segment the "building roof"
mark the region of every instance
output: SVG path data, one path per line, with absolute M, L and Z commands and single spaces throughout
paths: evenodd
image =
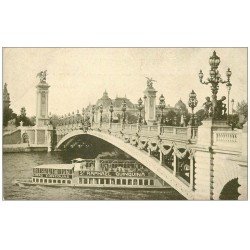
M 67 169 L 71 170 L 74 166 L 73 164 L 47 164 L 43 165 L 40 165 L 33 168 L 35 169 L 39 168 L 46 169 Z
M 185 104 L 183 103 L 181 99 L 175 104 L 174 108 L 175 107 L 177 109 L 186 110 L 187 108 Z
M 134 106 L 134 105 L 128 98 L 124 97 L 116 97 L 116 98 L 113 102 L 114 109 L 115 108 L 121 108 L 122 106 L 122 104 L 125 100 L 126 104 L 126 107 L 130 109 L 136 108 Z
M 106 90 L 105 90 L 102 97 L 101 98 L 97 100 L 96 105 L 97 109 L 102 103 L 103 107 L 104 108 L 108 108 L 111 104 L 112 101 L 111 98 L 110 99 Z

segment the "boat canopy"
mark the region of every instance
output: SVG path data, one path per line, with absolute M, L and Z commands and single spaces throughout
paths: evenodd
M 36 169 L 38 168 L 41 169 L 69 169 L 69 170 L 73 169 L 74 166 L 71 164 L 49 164 L 45 165 L 40 165 L 33 168 Z
M 80 158 L 75 158 L 77 159 L 73 159 L 72 162 L 73 163 L 78 163 L 85 162 L 87 160 Z

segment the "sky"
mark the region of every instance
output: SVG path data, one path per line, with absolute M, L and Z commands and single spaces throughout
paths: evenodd
M 235 102 L 247 100 L 247 48 L 241 48 L 3 48 L 3 83 L 7 82 L 11 101 L 11 107 L 15 113 L 19 114 L 21 107 L 26 107 L 27 116 L 35 115 L 36 109 L 36 86 L 40 80 L 35 76 L 42 70 L 48 70 L 47 82 L 50 86 L 49 93 L 49 113 L 61 115 L 81 109 L 90 103 L 94 104 L 106 89 L 110 98 L 127 96 L 133 103 L 137 103 L 138 99 L 143 96 L 143 92 L 146 88 L 146 77 L 152 77 L 155 81 L 154 86 L 157 91 L 157 104 L 160 94 L 164 95 L 166 103 L 172 106 L 180 99 L 187 105 L 189 94 L 192 90 L 196 91 L 198 102 L 197 110 L 201 108 L 206 96 L 211 96 L 210 85 L 203 85 L 199 82 L 198 73 L 201 68 L 204 74 L 204 80 L 208 77 L 210 67 L 208 61 L 214 50 L 221 59 L 219 70 L 222 77 L 226 81 L 226 71 L 228 67 L 232 70 L 231 85 L 230 100 L 234 98 Z M 225 85 L 220 84 L 218 97 L 227 96 L 227 90 Z

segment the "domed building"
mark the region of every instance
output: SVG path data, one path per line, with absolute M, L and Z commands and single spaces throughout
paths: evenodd
M 181 99 L 175 104 L 174 108 L 176 109 L 176 110 L 181 112 L 182 113 L 188 113 L 188 110 L 186 106 Z
M 99 99 L 98 100 L 96 103 L 96 107 L 99 107 L 102 103 L 104 109 L 105 108 L 106 108 L 110 106 L 112 102 L 111 97 L 110 99 L 106 90 L 105 90 L 102 97 Z
M 90 103 L 86 109 L 86 113 L 87 111 L 91 117 L 92 113 L 92 107 L 94 106 L 95 113 L 94 116 L 94 120 L 99 122 L 100 118 L 100 105 L 102 105 L 103 109 L 102 116 L 103 122 L 108 122 L 110 118 L 110 112 L 109 110 L 112 103 L 113 107 L 113 122 L 120 122 L 120 120 L 122 116 L 122 105 L 125 100 L 126 104 L 126 114 L 127 118 L 133 116 L 137 116 L 138 111 L 136 107 L 126 96 L 124 97 L 118 97 L 118 95 L 115 99 L 111 99 L 108 95 L 107 91 L 105 90 L 102 97 L 98 99 L 95 105 L 91 105 Z

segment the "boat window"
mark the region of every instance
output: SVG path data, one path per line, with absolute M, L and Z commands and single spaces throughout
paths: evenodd
M 119 179 L 117 179 L 117 185 L 120 185 L 121 184 L 121 180 Z
M 49 183 L 52 183 L 52 181 L 53 180 L 49 179 Z
M 126 185 L 126 179 L 122 179 L 122 184 L 125 185 Z
M 85 178 L 84 180 L 84 184 L 88 184 L 88 179 Z
M 94 178 L 93 180 L 93 184 L 97 184 L 97 179 Z
M 61 174 L 61 170 L 59 168 L 58 173 L 59 174 Z
M 61 183 L 61 180 L 58 180 L 57 183 Z
M 40 179 L 40 183 L 43 183 L 43 179 Z
M 115 179 L 111 179 L 111 184 L 115 185 L 113 184 L 115 184 Z
M 143 180 L 140 179 L 139 181 L 139 185 L 143 185 Z
M 47 179 L 44 179 L 44 183 L 47 183 Z
M 132 180 L 130 179 L 128 179 L 128 185 L 132 185 Z
M 35 182 L 35 178 L 32 178 L 32 181 Z
M 79 184 L 82 184 L 82 178 L 79 178 Z
M 104 184 L 104 179 L 100 179 L 100 184 Z
M 36 179 L 36 182 L 39 182 L 39 179 Z
M 53 180 L 53 183 L 56 183 L 56 180 Z
M 150 185 L 154 185 L 154 180 L 150 180 Z
M 62 183 L 66 183 L 66 181 L 64 180 L 62 180 Z
M 106 179 L 106 184 L 110 184 L 110 179 Z
M 138 183 L 137 179 L 134 179 L 133 181 L 133 185 L 137 185 L 137 181 Z
M 71 184 L 71 181 L 69 180 L 68 179 L 67 184 Z
M 148 180 L 144 180 L 144 185 L 148 185 Z

